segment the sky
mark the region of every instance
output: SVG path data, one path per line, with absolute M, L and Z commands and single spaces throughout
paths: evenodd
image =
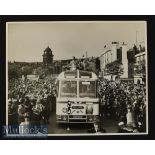
M 88 57 L 95 56 L 100 56 L 103 52 L 104 47 L 106 44 L 109 48 L 113 41 L 119 42 L 120 46 L 123 42 L 127 44 L 128 49 L 132 48 L 135 43 L 136 45 L 136 30 L 137 32 L 137 40 L 138 44 L 139 44 L 146 39 L 146 23 L 141 21 L 141 22 L 98 22 L 93 22 L 88 22 L 35 22 L 31 23 L 27 22 L 9 23 L 8 26 L 7 41 L 8 57 L 8 61 L 33 62 L 42 62 L 43 58 L 42 57 L 43 52 L 48 45 L 53 52 L 54 56 L 54 60 L 69 59 L 74 56 L 78 58 L 82 57 L 87 51 Z

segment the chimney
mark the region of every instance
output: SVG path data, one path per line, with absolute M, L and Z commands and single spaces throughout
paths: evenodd
M 142 52 L 142 47 L 140 43 L 139 48 L 140 52 Z
M 88 54 L 86 50 L 86 59 L 88 56 Z

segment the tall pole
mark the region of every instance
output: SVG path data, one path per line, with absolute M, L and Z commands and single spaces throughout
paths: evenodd
M 137 44 L 138 32 L 137 30 L 136 32 L 136 46 L 139 46 Z

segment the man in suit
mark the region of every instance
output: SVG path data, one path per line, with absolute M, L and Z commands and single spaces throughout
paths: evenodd
M 100 126 L 98 122 L 97 122 L 93 124 L 93 127 L 88 130 L 88 133 L 105 133 L 107 131 L 105 129 Z

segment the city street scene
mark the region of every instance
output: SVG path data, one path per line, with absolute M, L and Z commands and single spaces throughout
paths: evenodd
M 56 135 L 111 135 L 116 134 L 120 135 L 127 134 L 148 134 L 148 122 L 147 67 L 147 29 L 145 21 L 97 21 L 69 22 L 65 21 L 63 22 L 13 22 L 7 23 L 7 74 L 6 84 L 7 92 L 6 111 L 7 125 L 23 126 L 29 130 L 31 125 L 39 127 L 46 126 L 49 136 Z

